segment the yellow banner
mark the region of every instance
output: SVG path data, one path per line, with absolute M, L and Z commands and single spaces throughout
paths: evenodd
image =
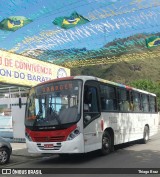
M 70 69 L 60 66 L 51 63 L 45 62 L 27 57 L 19 55 L 5 51 L 0 51 L 0 82 L 11 84 L 16 84 L 26 86 L 33 86 L 41 82 L 47 81 L 52 79 L 70 76 Z

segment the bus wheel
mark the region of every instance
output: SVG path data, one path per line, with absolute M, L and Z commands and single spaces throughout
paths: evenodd
M 101 153 L 102 155 L 106 155 L 110 153 L 112 150 L 112 139 L 109 133 L 107 131 L 103 133 L 102 140 L 102 146 Z
M 148 126 L 146 126 L 145 125 L 144 130 L 143 136 L 142 143 L 145 144 L 149 141 L 149 130 Z

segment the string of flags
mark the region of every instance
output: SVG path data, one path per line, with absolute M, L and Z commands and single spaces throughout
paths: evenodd
M 72 28 L 76 26 L 84 24 L 89 22 L 89 20 L 76 12 L 74 12 L 68 17 L 58 17 L 54 19 L 53 24 L 59 26 L 60 28 L 67 29 Z M 32 22 L 33 20 L 30 19 L 23 16 L 10 16 L 10 17 L 3 19 L 0 23 L 0 30 L 13 31 L 13 32 L 19 29 Z

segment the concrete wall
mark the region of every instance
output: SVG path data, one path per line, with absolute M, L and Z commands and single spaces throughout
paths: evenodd
M 27 99 L 26 97 L 22 97 L 22 104 L 23 104 L 21 108 L 20 109 L 19 105 L 15 104 L 15 106 L 13 103 L 12 108 L 13 125 L 13 137 L 15 140 L 18 139 L 24 139 L 25 137 L 25 128 L 24 123 L 25 115 L 26 99 Z
M 4 109 L 4 113 L 1 113 L 0 119 L 3 121 L 3 127 L 0 127 L 0 136 L 10 138 L 19 139 L 23 139 L 25 138 L 25 134 L 24 119 L 25 113 L 26 99 L 27 99 L 26 97 L 22 97 L 21 99 L 22 105 L 20 109 L 19 104 L 19 97 L 15 98 L 0 98 L 0 104 L 3 105 L 7 105 L 7 108 Z M 4 119 L 7 119 L 5 122 Z M 10 117 L 10 119 L 7 118 Z

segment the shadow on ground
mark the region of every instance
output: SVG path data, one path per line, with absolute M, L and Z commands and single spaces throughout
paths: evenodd
M 79 168 L 77 167 L 86 168 L 133 168 L 137 167 L 148 168 L 152 167 L 153 168 L 159 168 L 160 160 L 160 151 L 155 151 L 146 149 L 142 150 L 132 150 L 134 145 L 137 149 L 139 145 L 140 146 L 139 142 L 129 142 L 131 143 L 127 143 L 115 146 L 115 151 L 112 153 L 106 156 L 101 156 L 99 152 L 100 151 L 96 151 L 84 154 L 80 154 L 68 155 L 64 157 L 60 157 L 59 155 L 52 155 L 47 157 L 43 157 L 41 161 L 36 162 L 36 165 L 46 167 L 51 165 L 55 168 L 68 168 L 72 167 Z M 148 145 L 143 145 L 146 146 Z

